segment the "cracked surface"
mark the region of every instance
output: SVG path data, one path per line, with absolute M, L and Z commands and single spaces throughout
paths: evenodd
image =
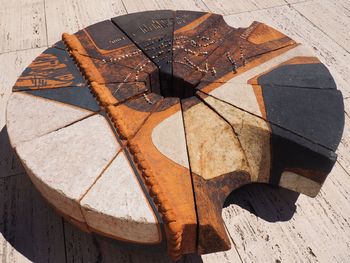
M 221 208 L 229 193 L 245 184 L 259 182 L 274 184 L 312 196 L 316 195 L 336 160 L 335 151 L 341 138 L 344 122 L 342 97 L 326 67 L 306 48 L 267 25 L 255 22 L 247 28 L 230 28 L 220 15 L 199 12 L 163 10 L 143 12 L 119 17 L 92 25 L 72 35 L 64 34 L 61 41 L 38 57 L 21 75 L 15 85 L 8 109 L 9 136 L 34 183 L 46 198 L 62 213 L 88 230 L 128 242 L 155 244 L 165 240 L 170 257 L 177 260 L 184 254 L 196 252 L 201 254 L 225 250 L 231 247 L 221 217 Z M 91 129 L 85 139 L 74 137 L 70 129 L 83 131 L 89 127 L 83 124 L 94 119 L 105 120 L 104 124 L 97 125 L 115 141 L 97 143 L 98 136 L 96 128 Z M 84 165 L 88 168 L 99 163 L 85 159 L 92 153 L 105 162 L 99 165 L 99 172 L 88 169 L 86 173 L 75 178 L 83 181 L 85 185 L 69 179 L 67 167 Z M 44 171 L 33 158 L 37 154 L 47 165 Z M 79 192 L 79 197 L 71 196 L 64 186 Z M 119 149 L 106 158 L 106 153 L 112 149 L 112 144 Z M 62 142 L 66 133 L 71 142 Z M 116 162 L 123 172 L 119 177 Z M 64 156 L 71 152 L 62 160 L 55 155 Z M 80 141 L 87 145 L 78 147 Z M 61 176 L 54 176 L 56 169 Z M 36 149 L 36 154 L 28 153 Z

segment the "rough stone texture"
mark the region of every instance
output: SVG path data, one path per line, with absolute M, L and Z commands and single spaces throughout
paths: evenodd
M 124 153 L 120 152 L 110 165 L 87 193 L 81 201 L 82 210 L 88 225 L 92 228 L 109 236 L 134 242 L 143 243 L 157 243 L 162 239 L 158 229 L 158 221 L 153 212 L 152 208 L 148 202 L 132 168 Z
M 218 88 L 209 93 L 211 95 L 226 102 L 236 106 L 241 109 L 249 111 L 251 113 L 261 117 L 262 113 L 260 109 L 252 86 L 248 84 L 240 83 L 234 83 L 228 82 L 223 84 Z
M 57 102 L 33 96 L 21 92 L 17 92 L 12 94 L 8 103 L 7 112 L 7 127 L 11 142 L 13 146 L 19 145 L 23 142 L 30 140 L 63 127 L 90 115 L 92 112 L 84 109 Z
M 96 115 L 76 123 L 72 125 L 37 138 L 19 145 L 16 149 L 26 170 L 44 197 L 63 213 L 70 216 L 79 221 L 84 222 L 85 220 L 81 214 L 78 202 L 102 172 L 107 165 L 117 153 L 120 147 L 115 138 L 114 135 L 107 122 L 102 116 Z
M 263 120 L 251 114 L 245 112 L 239 109 L 212 97 L 208 96 L 204 100 L 227 121 L 229 122 L 234 130 L 241 145 L 248 162 L 251 174 L 251 178 L 252 182 L 268 182 L 270 171 L 270 164 L 271 160 L 270 151 L 270 132 L 268 124 Z
M 187 168 L 189 167 L 187 155 L 186 140 L 184 131 L 182 113 L 178 112 L 166 119 L 156 126 L 152 133 L 152 141 L 159 151 L 166 156 L 175 162 Z
M 208 107 L 204 103 L 200 102 L 184 112 L 184 117 L 185 129 L 188 145 L 189 157 L 192 171 L 206 179 L 211 179 L 221 175 L 240 170 L 248 170 L 247 161 L 237 138 L 233 131 L 232 127 Z

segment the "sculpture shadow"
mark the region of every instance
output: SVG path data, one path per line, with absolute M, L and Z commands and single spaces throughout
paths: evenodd
M 287 221 L 291 219 L 297 209 L 295 204 L 300 194 L 286 189 L 266 184 L 255 183 L 246 185 L 232 192 L 225 201 L 224 208 L 226 208 L 232 205 L 236 205 L 245 210 L 266 221 L 271 222 Z
M 32 184 L 11 147 L 8 136 L 6 126 L 0 132 L 0 232 L 3 238 L 0 238 L 4 253 L 0 257 L 9 257 L 8 261 L 15 260 L 21 261 L 24 257 L 34 262 L 68 262 L 72 261 L 91 262 L 172 262 L 165 250 L 161 250 L 124 244 L 101 236 L 87 233 L 80 230 L 66 221 L 49 206 Z M 295 210 L 295 205 L 298 195 L 290 191 L 265 185 L 248 185 L 233 192 L 226 200 L 225 207 L 236 205 L 269 222 L 284 221 L 291 218 Z M 188 262 L 199 263 L 203 262 L 203 257 L 193 254 L 184 256 L 181 262 Z

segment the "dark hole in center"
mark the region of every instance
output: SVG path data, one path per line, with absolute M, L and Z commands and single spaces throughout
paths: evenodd
M 190 83 L 181 78 L 178 77 L 164 72 L 160 72 L 160 94 L 158 94 L 164 97 L 176 97 L 182 99 L 194 96 L 196 91 L 195 87 L 197 86 L 195 85 Z

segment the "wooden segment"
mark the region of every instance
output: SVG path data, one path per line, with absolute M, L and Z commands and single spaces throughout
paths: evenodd
M 177 113 L 181 110 L 178 99 L 167 98 L 160 106 L 148 119 L 134 138 L 131 138 L 128 142 L 128 148 L 134 159 L 136 165 L 140 171 L 152 197 L 157 205 L 165 223 L 165 229 L 167 238 L 169 256 L 177 260 L 182 254 L 191 253 L 196 250 L 196 228 L 197 222 L 193 197 L 191 178 L 188 168 L 181 165 L 173 161 L 162 154 L 152 140 L 152 132 L 158 125 L 169 117 Z M 172 144 L 173 152 L 184 152 L 185 149 L 177 150 L 177 147 L 185 146 L 182 144 L 176 145 Z M 176 130 L 184 129 L 181 124 Z
M 178 9 L 175 13 L 174 24 L 174 32 L 175 32 L 179 33 L 178 29 L 181 29 L 181 31 L 190 29 L 190 28 L 194 27 L 200 23 L 207 18 L 208 13 L 204 12 L 197 11 L 179 10 Z
M 119 82 L 139 82 L 137 81 L 145 82 L 148 87 L 152 86 L 157 90 L 158 76 L 158 72 L 149 59 L 141 54 L 141 51 L 131 44 L 132 51 L 126 51 L 131 53 L 124 53 L 125 51 L 123 47 L 109 54 L 109 57 L 102 59 L 100 58 L 90 57 L 86 48 L 80 40 L 76 35 L 70 35 L 65 33 L 62 37 L 64 42 L 80 68 L 83 72 L 85 77 L 91 82 L 96 82 L 100 84 Z M 140 55 L 138 57 L 132 57 Z M 123 60 L 127 59 L 127 61 Z
M 282 172 L 279 183 L 279 186 L 291 190 L 295 192 L 307 194 L 307 195 L 312 197 L 316 197 L 319 192 L 322 185 L 323 184 L 319 182 L 315 182 L 315 181 L 294 172 L 288 171 L 284 171 L 286 172 Z
M 78 122 L 72 125 L 56 131 L 47 134 L 17 146 L 16 150 L 21 159 L 26 171 L 35 185 L 45 198 L 59 210 L 63 214 L 85 225 L 85 220 L 81 212 L 79 201 L 99 176 L 108 164 L 117 153 L 120 148 L 106 120 L 101 116 L 97 115 Z
M 126 67 L 131 70 L 135 70 L 140 74 L 143 72 L 151 75 L 152 80 L 151 81 L 155 89 L 158 85 L 158 72 L 157 68 L 129 38 L 117 27 L 109 20 L 106 20 L 101 22 L 97 23 L 77 32 L 74 35 L 79 41 L 83 48 L 77 48 L 80 54 L 89 56 L 92 58 L 99 59 L 107 63 L 111 63 Z
M 117 130 L 120 137 L 123 140 L 132 138 L 139 130 L 143 125 L 147 119 L 151 114 L 157 108 L 161 102 L 161 97 L 156 94 L 153 93 L 131 100 L 119 105 L 111 105 L 107 107 L 107 112 L 114 125 Z
M 237 73 L 233 71 L 216 80 L 215 82 L 224 82 L 247 83 L 254 84 L 254 82 L 250 83 L 255 78 L 259 76 L 270 69 L 273 69 L 279 65 L 287 62 L 287 61 L 301 57 L 314 57 L 314 52 L 309 48 L 303 45 L 300 44 L 296 45 L 290 45 L 286 47 L 282 48 L 278 50 L 272 51 L 260 56 L 254 57 L 254 59 L 247 63 L 245 67 L 241 67 L 237 69 Z M 201 80 L 205 83 L 209 82 L 204 78 Z
M 26 141 L 29 141 L 43 135 L 64 127 L 91 115 L 93 112 L 87 110 L 57 102 L 34 96 L 21 92 L 17 92 L 12 94 L 7 107 L 7 128 L 12 146 L 14 147 Z
M 203 177 L 206 181 L 237 170 L 247 171 L 247 166 L 244 154 L 239 141 L 230 125 L 211 109 L 198 99 L 194 98 L 190 98 L 189 101 L 184 100 L 184 117 L 187 142 L 191 166 L 191 171 Z M 191 105 L 192 107 L 186 106 Z
M 145 72 L 112 62 L 109 62 L 101 60 L 88 57 L 80 54 L 76 50 L 71 52 L 78 65 L 84 73 L 86 78 L 91 82 L 96 82 L 100 84 L 114 83 L 133 82 L 142 82 L 146 83 L 148 87 L 151 85 L 151 78 L 149 74 Z M 138 67 L 144 62 L 139 62 Z
M 251 181 L 249 173 L 250 173 L 246 157 L 239 140 L 229 124 L 211 109 L 198 99 L 193 97 L 182 101 L 184 119 L 184 123 L 190 164 L 194 186 L 196 205 L 198 220 L 198 251 L 200 254 L 226 250 L 230 248 L 230 241 L 226 234 L 221 215 L 221 210 L 225 199 L 231 191 Z M 225 187 L 217 187 L 220 185 Z
M 85 86 L 85 82 L 74 62 L 67 51 L 56 48 L 50 48 L 46 50 L 31 63 L 23 72 L 13 87 L 13 91 L 32 89 L 55 88 L 73 86 Z
M 143 94 L 149 93 L 149 90 L 144 83 L 140 82 L 121 83 L 101 84 L 95 82 L 91 82 L 91 89 L 95 96 L 102 106 L 105 106 L 119 104 L 132 99 L 139 97 Z
M 74 34 L 83 46 L 85 50 L 81 50 L 82 55 L 86 55 L 94 58 L 107 60 L 116 58 L 118 60 L 118 63 L 125 64 L 124 58 L 128 61 L 132 60 L 129 58 L 138 57 L 141 53 L 139 49 L 135 45 L 124 33 L 109 20 L 106 20 L 101 22 L 94 24 L 83 29 Z
M 189 89 L 188 85 L 194 85 L 198 84 L 198 79 L 194 80 L 190 76 L 192 73 L 197 71 L 201 79 L 203 72 L 211 70 L 204 67 L 199 67 L 203 61 L 207 60 L 208 56 L 221 45 L 225 37 L 233 33 L 236 29 L 228 26 L 225 22 L 222 16 L 208 13 L 203 15 L 191 22 L 183 23 L 174 33 L 173 69 L 174 81 L 179 90 L 185 86 L 186 90 Z M 184 98 L 194 94 L 193 93 L 186 96 Z
M 90 229 L 116 239 L 128 242 L 134 242 L 148 244 L 152 244 L 159 243 L 162 238 L 159 228 L 158 221 L 152 210 L 152 208 L 148 202 L 129 162 L 122 151 L 118 155 L 86 194 L 80 202 L 84 216 Z
M 146 11 L 112 18 L 112 21 L 145 53 L 150 60 L 158 66 L 160 74 L 160 86 L 161 88 L 160 93 L 165 96 L 169 96 L 172 89 L 172 76 L 173 72 L 172 65 L 173 49 L 172 51 L 173 43 L 173 29 L 175 12 L 170 10 L 162 10 L 160 11 Z
M 296 45 L 295 41 L 286 36 L 274 29 L 264 24 L 258 22 L 254 22 L 247 28 L 240 28 L 226 37 L 218 49 L 209 56 L 206 62 L 209 68 L 214 68 L 215 72 L 207 72 L 203 75 L 198 73 L 193 74 L 192 78 L 197 80 L 201 79 L 207 82 L 228 80 L 252 67 L 258 63 L 271 59 L 283 48 L 286 50 Z

